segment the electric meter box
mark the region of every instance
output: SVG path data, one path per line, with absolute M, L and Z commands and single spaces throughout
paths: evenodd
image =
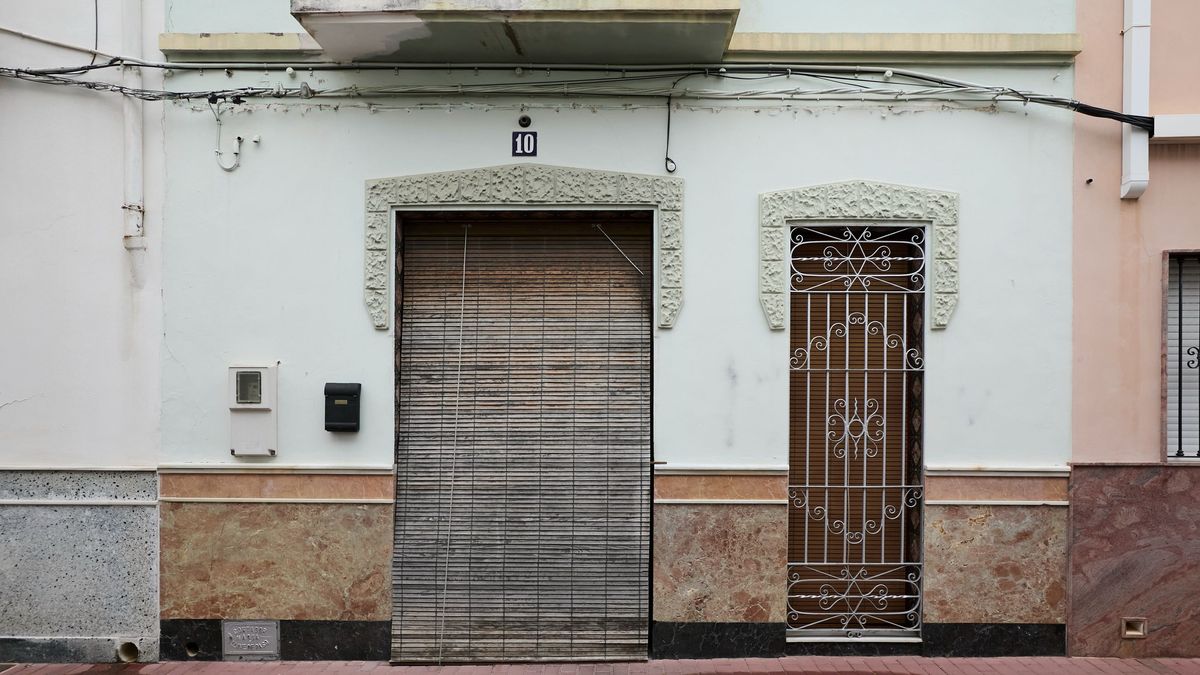
M 277 365 L 264 366 L 233 366 L 229 368 L 227 393 L 230 412 L 230 454 L 239 457 L 274 457 L 277 452 Z

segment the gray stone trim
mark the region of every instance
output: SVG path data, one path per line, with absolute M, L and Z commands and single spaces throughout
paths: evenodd
M 58 505 L 45 505 L 30 501 L 0 505 L 0 530 L 3 534 L 4 565 L 0 565 L 0 584 L 5 602 L 0 602 L 0 638 L 44 638 L 44 642 L 0 644 L 0 656 L 41 644 L 47 649 L 65 649 L 61 658 L 70 659 L 71 648 L 93 645 L 88 639 L 99 638 L 97 656 L 88 658 L 114 658 L 112 640 L 123 636 L 148 638 L 156 645 L 159 610 L 159 509 L 141 502 L 99 506 L 77 500 Z
M 788 224 L 797 221 L 823 221 L 836 220 L 925 222 L 931 225 L 931 251 L 932 329 L 945 329 L 957 303 L 959 287 L 958 272 L 958 194 L 899 185 L 865 181 L 848 181 L 759 194 L 759 229 L 760 249 L 759 294 L 761 304 L 771 330 L 782 330 L 786 323 L 788 302 Z
M 153 503 L 158 499 L 158 480 L 155 471 L 130 471 L 6 470 L 0 472 L 0 500 L 26 501 L 42 501 L 49 500 L 93 502 L 97 501 Z
M 655 280 L 658 303 L 658 327 L 669 328 L 675 324 L 682 302 L 683 278 L 682 242 L 683 230 L 682 208 L 683 180 L 678 178 L 531 164 L 516 164 L 475 169 L 366 180 L 366 221 L 364 267 L 364 300 L 374 327 L 379 330 L 387 330 L 390 316 L 391 250 L 391 208 L 436 206 L 450 208 L 481 206 L 578 206 L 582 208 L 634 205 L 656 208 L 658 228 L 656 250 L 659 265 Z
M 137 635 L 132 636 L 82 637 L 14 637 L 0 636 L 0 662 L 15 663 L 113 663 L 121 661 L 117 651 L 123 643 L 133 643 L 138 649 L 137 663 L 151 663 L 159 660 L 159 637 L 155 635 Z

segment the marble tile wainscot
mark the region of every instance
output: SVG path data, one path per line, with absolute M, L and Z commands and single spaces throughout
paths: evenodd
M 653 658 L 714 658 L 795 655 L 1041 656 L 1065 654 L 1066 515 L 1067 469 L 1054 467 L 1013 471 L 934 468 L 927 478 L 926 548 L 927 585 L 925 622 L 920 641 L 787 641 L 784 619 L 787 522 L 786 503 L 786 467 L 682 467 L 666 464 L 655 471 L 654 608 L 651 643 Z
M 0 470 L 0 531 L 4 536 L 4 565 L 0 566 L 0 661 L 76 662 L 157 661 L 159 656 L 158 615 L 158 486 L 154 469 L 21 470 Z
M 925 624 L 1066 624 L 1067 552 L 1067 509 L 1061 506 L 1021 505 L 960 502 L 956 504 L 927 503 L 924 518 L 925 579 L 924 586 L 924 620 Z
M 163 472 L 161 645 L 163 660 L 221 660 L 221 619 L 264 619 L 280 621 L 280 658 L 284 660 L 386 660 L 389 655 L 391 606 L 389 590 L 393 518 L 393 474 L 389 469 L 204 471 L 185 467 Z
M 1074 464 L 1069 492 L 1072 505 L 1070 517 L 1070 611 L 1067 634 L 1070 656 L 1147 658 L 1200 656 L 1196 627 L 1200 622 L 1200 605 L 1195 601 L 1200 582 L 1200 465 L 1158 464 Z M 1143 639 L 1122 639 L 1120 629 L 1122 617 L 1146 618 L 1149 634 Z
M 790 654 L 857 656 L 911 654 L 930 656 L 1061 656 L 1066 653 L 1067 471 L 1066 467 L 1030 467 L 1023 469 L 997 469 L 929 467 L 926 474 L 924 528 L 925 572 L 923 625 L 920 643 L 852 642 L 788 642 L 785 650 Z
M 786 559 L 786 466 L 754 467 L 691 467 L 669 464 L 655 467 L 654 493 L 652 658 L 660 659 L 777 656 L 783 653 L 785 596 L 782 588 Z
M 925 567 L 923 653 L 927 656 L 1061 656 L 1066 654 L 1065 626 L 1067 611 L 1067 485 L 1069 470 L 1065 467 L 1034 467 L 1002 469 L 927 467 L 924 524 Z

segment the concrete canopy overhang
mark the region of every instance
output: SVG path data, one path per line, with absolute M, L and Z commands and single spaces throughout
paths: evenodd
M 737 21 L 739 0 L 291 0 L 291 12 L 333 60 L 432 63 L 644 64 L 667 63 L 713 63 L 722 60 Z

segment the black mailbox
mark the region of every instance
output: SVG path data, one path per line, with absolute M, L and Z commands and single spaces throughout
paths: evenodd
M 325 400 L 325 430 L 333 432 L 346 431 L 355 432 L 359 430 L 361 383 L 326 383 L 324 388 Z

